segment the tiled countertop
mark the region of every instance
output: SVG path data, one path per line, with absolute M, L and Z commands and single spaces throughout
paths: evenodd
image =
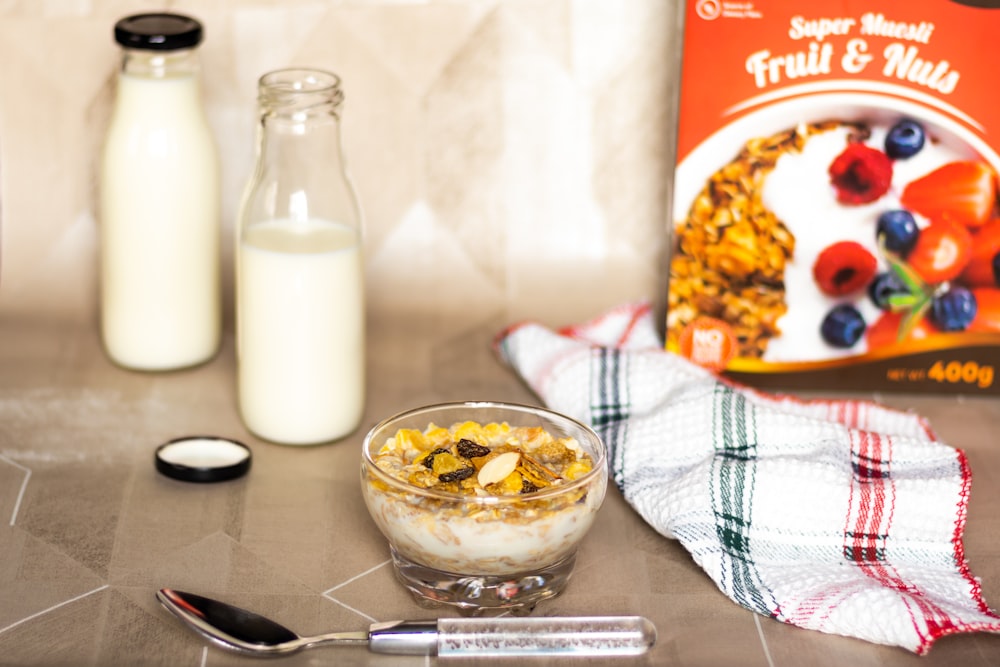
M 378 419 L 405 408 L 445 400 L 488 399 L 539 402 L 494 356 L 489 343 L 505 319 L 471 330 L 410 318 L 403 328 L 395 320 L 375 315 L 371 325 L 368 404 L 363 427 L 342 442 L 321 447 L 291 448 L 263 443 L 248 435 L 239 420 L 234 401 L 234 355 L 231 335 L 214 361 L 193 370 L 157 375 L 133 373 L 113 367 L 102 353 L 94 326 L 0 321 L 0 663 L 7 665 L 239 665 L 260 663 L 210 647 L 161 609 L 153 597 L 156 588 L 172 587 L 217 597 L 260 611 L 301 633 L 364 628 L 373 621 L 435 616 L 415 604 L 393 578 L 386 544 L 367 515 L 359 490 L 359 458 L 362 433 Z M 723 596 L 677 543 L 663 538 L 643 523 L 613 488 L 580 554 L 577 570 L 567 592 L 537 609 L 536 614 L 642 614 L 655 622 L 660 639 L 649 656 L 616 660 L 615 664 L 766 667 L 868 665 L 987 667 L 1000 664 L 1000 635 L 966 635 L 941 639 L 927 656 L 793 628 L 746 612 Z M 997 606 L 1000 596 L 1000 400 L 883 395 L 881 402 L 923 414 L 943 441 L 966 450 L 974 474 L 965 548 L 973 573 L 981 578 L 986 601 Z M 213 485 L 194 485 L 163 478 L 153 468 L 153 449 L 164 440 L 186 434 L 215 434 L 242 439 L 254 450 L 253 468 L 244 479 Z M 427 665 L 435 660 L 372 655 L 360 648 L 324 648 L 281 659 L 275 665 Z

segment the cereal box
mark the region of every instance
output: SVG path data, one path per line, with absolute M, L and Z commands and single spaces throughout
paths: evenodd
M 998 393 L 993 371 L 1000 360 L 1000 213 L 997 206 L 997 173 L 1000 168 L 1000 0 L 847 0 L 819 3 L 796 0 L 688 0 L 685 19 L 666 331 L 666 348 L 746 383 L 772 387 L 929 392 Z

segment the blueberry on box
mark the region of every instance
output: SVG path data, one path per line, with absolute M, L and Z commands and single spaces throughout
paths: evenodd
M 888 156 L 894 159 L 903 159 L 911 157 L 921 150 L 925 141 L 925 133 L 921 125 L 911 120 L 902 120 L 897 123 L 889 130 L 885 142 L 885 151 Z
M 877 237 L 881 237 L 887 250 L 905 257 L 914 246 L 919 235 L 919 230 L 914 216 L 908 211 L 904 209 L 892 209 L 882 213 L 877 220 L 876 229 Z
M 866 328 L 866 324 L 862 315 L 855 307 L 849 304 L 840 304 L 830 310 L 822 322 L 820 331 L 823 338 L 826 342 L 835 347 L 845 349 L 853 347 L 861 338 Z
M 962 331 L 966 329 L 975 317 L 978 309 L 976 298 L 968 289 L 956 285 L 943 294 L 933 299 L 930 312 L 931 321 L 941 330 L 947 332 Z
M 873 303 L 879 308 L 886 311 L 890 305 L 890 300 L 892 296 L 910 293 L 906 287 L 895 273 L 891 271 L 878 273 L 868 287 L 868 294 Z

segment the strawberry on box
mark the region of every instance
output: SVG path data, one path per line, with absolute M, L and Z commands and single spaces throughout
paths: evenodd
M 989 165 L 981 161 L 955 161 L 947 164 L 907 184 L 901 195 L 901 202 L 907 209 L 931 219 L 947 218 L 972 228 L 981 226 L 990 219 L 996 204 L 996 175 Z

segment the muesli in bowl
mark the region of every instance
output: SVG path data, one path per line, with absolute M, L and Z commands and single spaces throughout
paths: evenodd
M 362 462 L 362 491 L 371 516 L 389 543 L 397 577 L 423 606 L 452 605 L 464 613 L 479 614 L 491 610 L 528 614 L 538 602 L 564 590 L 574 566 L 578 545 L 591 526 L 605 496 L 608 476 L 605 448 L 599 437 L 588 427 L 568 417 L 540 408 L 506 403 L 474 402 L 433 405 L 402 413 L 377 424 L 365 438 Z

